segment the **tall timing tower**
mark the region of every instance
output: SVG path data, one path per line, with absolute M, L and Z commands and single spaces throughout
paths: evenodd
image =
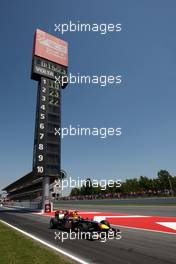
M 33 52 L 32 68 L 31 79 L 38 81 L 38 86 L 35 129 L 34 144 L 33 157 L 33 172 L 40 178 L 42 178 L 43 184 L 43 209 L 48 210 L 51 205 L 49 191 L 50 179 L 53 180 L 61 176 L 61 140 L 60 135 L 55 136 L 55 130 L 61 128 L 61 89 L 66 87 L 67 83 L 63 85 L 61 80 L 67 79 L 68 59 L 68 43 L 41 30 L 37 29 L 35 34 Z

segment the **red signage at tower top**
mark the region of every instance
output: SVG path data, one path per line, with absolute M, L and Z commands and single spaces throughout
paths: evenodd
M 34 55 L 38 56 L 61 65 L 68 66 L 68 43 L 58 38 L 39 29 L 37 29 L 35 34 L 34 47 Z

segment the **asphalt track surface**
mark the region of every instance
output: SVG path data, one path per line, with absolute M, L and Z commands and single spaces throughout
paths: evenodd
M 76 240 L 67 240 L 62 243 L 60 240 L 55 240 L 54 231 L 49 229 L 49 217 L 46 216 L 36 215 L 23 210 L 0 208 L 0 218 L 8 223 L 42 239 L 63 250 L 90 263 L 104 263 L 108 264 L 112 263 L 127 264 L 159 264 L 176 263 L 176 235 L 160 233 L 156 233 L 151 231 L 135 230 L 137 229 L 120 228 L 122 235 L 122 239 L 118 240 L 112 240 L 105 243 L 98 241 Z M 156 211 L 159 208 L 155 208 L 155 215 L 160 213 Z M 138 212 L 133 210 L 133 214 Z M 171 215 L 166 213 L 169 217 Z

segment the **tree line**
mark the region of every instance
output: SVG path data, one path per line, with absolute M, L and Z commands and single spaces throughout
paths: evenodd
M 106 186 L 105 190 L 102 190 L 101 186 L 96 187 L 92 186 L 90 177 L 87 179 L 85 185 L 84 185 L 80 188 L 73 188 L 71 191 L 70 196 L 75 196 L 96 195 L 117 194 L 120 196 L 136 195 L 139 194 L 143 195 L 147 194 L 152 196 L 153 195 L 175 195 L 176 193 L 176 176 L 172 176 L 167 170 L 160 170 L 158 173 L 156 178 L 149 178 L 145 176 L 140 176 L 139 178 L 127 179 L 126 181 L 122 182 L 121 187 L 112 187 Z

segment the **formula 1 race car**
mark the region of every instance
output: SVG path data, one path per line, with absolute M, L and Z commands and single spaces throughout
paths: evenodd
M 78 226 L 80 224 L 78 223 L 82 221 L 82 218 L 79 216 L 77 211 L 59 210 L 57 210 L 54 217 L 50 219 L 50 228 L 52 229 L 56 228 L 66 230 L 70 230 L 70 229 L 74 231 Z
M 109 222 L 105 220 L 97 221 L 91 220 L 87 218 L 85 219 L 80 216 L 77 211 L 69 211 L 59 210 L 55 212 L 55 216 L 50 220 L 50 228 L 53 229 L 57 228 L 60 229 L 70 231 L 70 230 L 78 233 L 82 238 L 90 240 L 95 240 L 104 238 L 105 236 L 107 237 L 111 236 L 112 237 L 120 237 L 120 230 L 111 227 Z

